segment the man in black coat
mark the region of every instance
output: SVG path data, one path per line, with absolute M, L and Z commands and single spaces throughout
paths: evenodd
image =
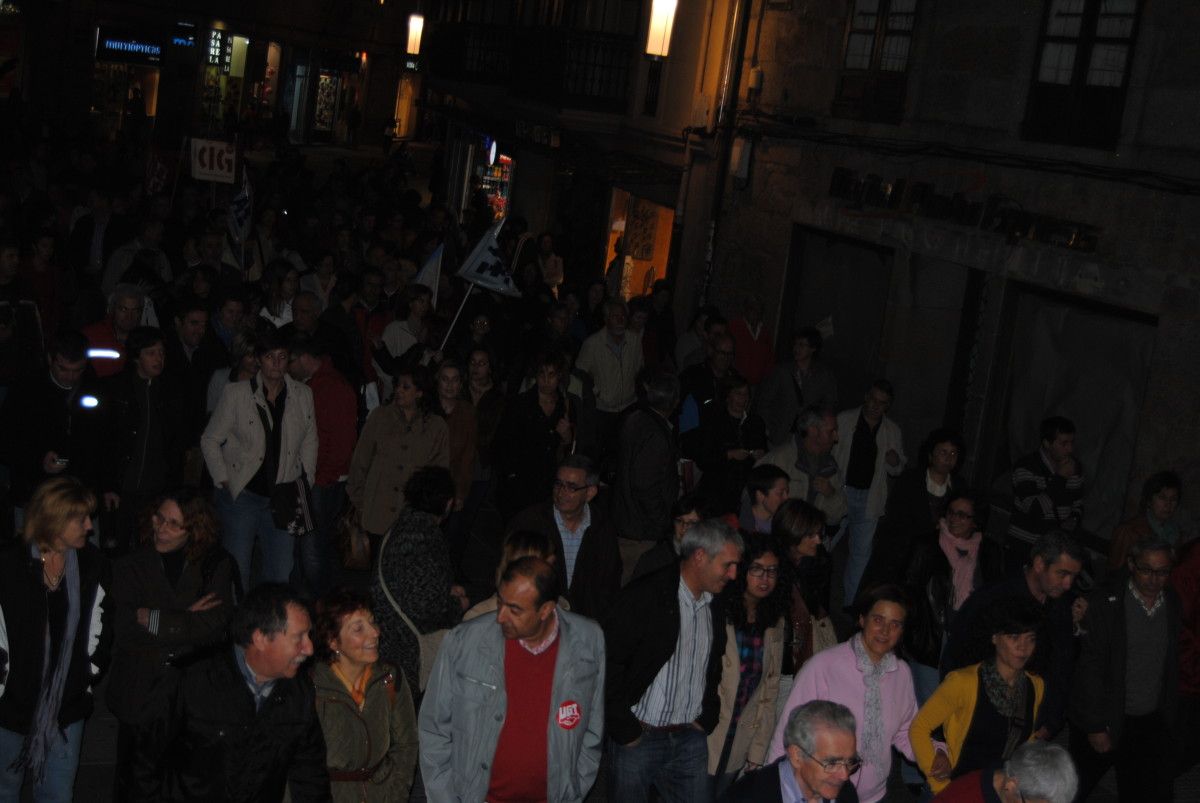
M 95 381 L 87 377 L 87 339 L 79 332 L 65 331 L 53 340 L 48 351 L 48 368 L 12 387 L 0 412 L 0 459 L 9 467 L 11 503 L 19 510 L 24 507 L 39 484 L 53 476 L 64 475 L 81 477 L 89 484 L 92 478 L 88 463 L 93 451 L 88 438 L 99 429 L 88 422 L 99 416 L 91 386 Z
M 188 801 L 277 803 L 288 789 L 294 803 L 332 801 L 324 740 L 316 710 L 312 682 L 299 669 L 313 652 L 310 617 L 302 601 L 286 585 L 262 584 L 249 593 L 230 624 L 233 644 L 188 667 L 172 701 L 171 712 L 139 733 L 134 759 L 132 801 Z
M 606 659 L 605 711 L 612 761 L 608 800 L 629 803 L 648 801 L 650 788 L 656 788 L 663 803 L 686 803 L 709 798 L 706 737 L 718 723 L 720 708 L 718 692 L 726 643 L 725 617 L 722 606 L 711 603 L 735 576 L 744 544 L 737 531 L 721 521 L 712 519 L 692 525 L 681 541 L 682 562 L 639 579 L 621 592 L 605 623 Z
M 1075 657 L 1075 616 L 1082 616 L 1083 600 L 1072 601 L 1074 578 L 1082 571 L 1084 551 L 1068 534 L 1055 531 L 1040 537 L 1033 547 L 1030 561 L 1021 571 L 1009 578 L 972 594 L 953 619 L 940 668 L 943 677 L 949 672 L 984 660 L 994 652 L 984 621 L 994 607 L 1012 599 L 1032 601 L 1044 615 L 1037 633 L 1036 648 L 1026 668 L 1046 680 L 1045 698 L 1038 715 L 1036 738 L 1050 740 L 1066 722 L 1066 709 Z
M 581 455 L 571 455 L 560 463 L 553 485 L 552 501 L 535 504 L 520 513 L 509 523 L 508 532 L 531 531 L 545 534 L 554 546 L 556 557 L 554 565 L 559 575 L 560 587 L 565 589 L 571 612 L 599 620 L 607 613 L 620 588 L 621 562 L 616 533 L 602 505 L 594 504 L 599 484 L 598 470 L 590 459 Z
M 786 755 L 774 763 L 742 777 L 719 799 L 720 803 L 782 803 L 800 799 L 814 803 L 821 801 L 836 801 L 840 803 L 857 803 L 858 799 L 853 777 L 861 763 L 856 747 L 856 725 L 853 714 L 844 705 L 824 700 L 815 700 L 798 707 L 790 713 L 784 735 Z
M 1181 599 L 1167 584 L 1172 564 L 1172 546 L 1154 536 L 1131 546 L 1127 560 L 1127 571 L 1118 572 L 1111 582 L 1093 592 L 1082 622 L 1082 647 L 1073 678 L 1070 700 L 1071 753 L 1081 776 L 1077 800 L 1084 800 L 1111 765 L 1115 765 L 1119 798 L 1122 803 L 1145 800 L 1171 801 L 1176 754 L 1173 740 L 1179 705 L 1179 642 L 1182 618 Z
M 621 424 L 618 445 L 618 466 L 614 485 L 613 516 L 620 540 L 621 558 L 624 569 L 623 581 L 628 583 L 638 559 L 666 533 L 671 521 L 671 507 L 679 495 L 678 450 L 676 435 L 669 418 L 678 401 L 679 381 L 673 374 L 655 371 L 644 379 L 645 401 L 626 416 Z

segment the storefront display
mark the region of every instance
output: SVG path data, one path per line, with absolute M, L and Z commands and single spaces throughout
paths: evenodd
M 476 168 L 476 174 L 479 189 L 485 198 L 494 220 L 498 221 L 507 216 L 514 168 L 513 158 L 500 153 L 490 165 L 485 162 Z M 482 154 L 485 160 L 495 153 L 493 149 L 490 154 L 485 150 Z

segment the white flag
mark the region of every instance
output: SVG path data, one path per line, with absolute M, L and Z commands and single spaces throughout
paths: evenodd
M 506 269 L 503 256 L 498 241 L 498 235 L 504 223 L 502 219 L 490 229 L 475 247 L 464 262 L 457 275 L 467 281 L 484 289 L 517 298 L 521 298 L 521 293 L 514 285 Z
M 236 243 L 243 243 L 249 235 L 252 216 L 253 200 L 252 189 L 247 173 L 243 170 L 243 180 L 241 190 L 231 201 L 228 210 L 227 223 L 230 235 Z
M 445 245 L 439 244 L 435 250 L 430 256 L 412 281 L 430 288 L 432 294 L 431 303 L 432 307 L 436 309 L 438 294 L 438 287 L 440 279 L 441 264 Z

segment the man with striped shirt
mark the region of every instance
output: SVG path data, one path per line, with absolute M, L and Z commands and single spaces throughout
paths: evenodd
M 1054 530 L 1075 533 L 1083 514 L 1084 481 L 1082 469 L 1074 456 L 1075 424 L 1061 415 L 1044 419 L 1040 426 L 1041 443 L 1039 450 L 1018 460 L 1012 469 L 1013 509 L 1009 526 L 1009 538 L 1025 543 L 1022 549 L 1015 543 L 1010 544 L 1010 554 L 1016 564 L 1027 558 L 1029 548 L 1039 537 Z
M 605 625 L 607 659 L 606 716 L 610 736 L 611 774 L 608 787 L 610 801 L 637 803 L 648 800 L 651 786 L 664 803 L 693 803 L 709 799 L 706 735 L 714 729 L 719 715 L 718 689 L 726 640 L 724 614 L 714 599 L 735 576 L 744 544 L 737 531 L 721 521 L 709 520 L 691 526 L 681 541 L 681 563 L 638 579 L 620 593 Z

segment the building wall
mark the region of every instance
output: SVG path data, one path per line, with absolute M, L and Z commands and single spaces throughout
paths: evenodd
M 1042 1 L 919 3 L 904 118 L 898 126 L 831 118 L 850 3 L 843 0 L 794 0 L 791 10 L 766 10 L 759 0 L 753 11 L 759 31 L 747 46 L 744 68 L 763 70 L 762 94 L 751 94 L 742 80 L 740 132 L 755 141 L 747 180 L 726 184 L 709 299 L 724 299 L 749 286 L 778 303 L 767 321 L 773 325 L 805 324 L 787 306 L 795 226 L 893 250 L 897 268 L 890 289 L 877 366 L 911 382 L 936 374 L 938 382 L 896 405 L 914 434 L 938 419 L 946 357 L 939 353 L 934 367 L 918 357 L 956 329 L 952 302 L 968 270 L 981 271 L 969 341 L 969 363 L 955 420 L 980 447 L 971 468 L 989 482 L 995 457 L 1019 444 L 992 443 L 1012 377 L 1005 372 L 1013 344 L 1010 315 L 1014 286 L 1042 287 L 1078 304 L 1101 304 L 1146 315 L 1158 328 L 1146 386 L 1133 389 L 1143 408 L 1124 494 L 1128 511 L 1144 477 L 1164 465 L 1180 469 L 1189 488 L 1200 484 L 1200 464 L 1170 431 L 1192 425 L 1175 417 L 1200 405 L 1200 376 L 1196 375 L 1196 328 L 1200 323 L 1200 268 L 1196 265 L 1200 234 L 1191 223 L 1200 211 L 1196 195 L 1138 185 L 1134 170 L 1200 177 L 1200 75 L 1193 64 L 1200 55 L 1184 43 L 1200 23 L 1200 7 L 1178 0 L 1143 5 L 1119 147 L 1111 152 L 1022 141 L 1020 136 L 1043 12 Z M 895 186 L 928 183 L 938 195 L 984 206 L 993 195 L 1012 209 L 1079 222 L 1098 231 L 1094 250 L 1079 250 L 1030 240 L 919 213 L 903 202 L 892 210 L 831 196 L 831 182 L 838 167 Z M 1055 161 L 1055 172 L 1026 163 L 1018 166 L 941 155 L 964 147 Z M 703 264 L 681 264 L 681 296 L 697 299 L 704 285 Z M 1112 181 L 1090 174 L 1112 170 Z M 689 205 L 689 217 L 706 216 Z M 703 252 L 694 242 L 684 252 Z

